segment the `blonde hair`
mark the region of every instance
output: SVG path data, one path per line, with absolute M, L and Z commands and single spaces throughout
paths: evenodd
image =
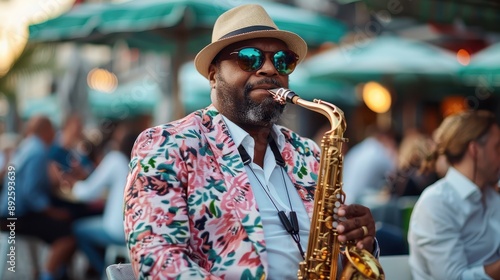
M 411 131 L 404 137 L 400 144 L 398 154 L 398 169 L 404 170 L 412 168 L 419 168 L 422 162 L 432 151 L 434 146 L 431 137 L 428 136 L 416 131 Z
M 492 112 L 481 110 L 475 111 L 466 111 L 451 115 L 445 118 L 441 124 L 436 130 L 433 137 L 436 144 L 434 151 L 426 158 L 425 164 L 427 168 L 435 168 L 435 163 L 439 155 L 444 155 L 449 164 L 453 164 L 461 161 L 466 152 L 468 146 L 471 141 L 481 141 L 487 134 L 492 125 L 496 123 L 494 114 Z

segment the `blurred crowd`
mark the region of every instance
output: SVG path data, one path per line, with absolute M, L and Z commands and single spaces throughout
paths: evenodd
M 434 170 L 426 166 L 426 158 L 430 156 L 435 146 L 434 137 L 415 128 L 409 128 L 400 135 L 391 129 L 383 129 L 376 126 L 368 126 L 364 131 L 364 138 L 359 142 L 352 145 L 348 142 L 344 143 L 343 148 L 344 159 L 343 164 L 343 189 L 346 195 L 345 204 L 359 203 L 370 208 L 377 224 L 377 238 L 381 248 L 381 255 L 400 255 L 409 253 L 408 243 L 406 239 L 411 211 L 413 206 L 424 189 L 432 184 L 445 175 L 448 166 L 444 156 L 439 156 Z M 325 129 L 322 129 L 315 137 L 316 142 L 321 145 L 321 138 Z
M 410 255 L 414 276 L 420 273 L 416 279 L 441 279 L 457 279 L 462 275 L 469 275 L 477 270 L 483 275 L 483 264 L 498 265 L 498 252 L 495 244 L 492 248 L 476 240 L 472 236 L 486 236 L 498 230 L 498 219 L 492 217 L 496 202 L 488 201 L 498 199 L 498 194 L 488 195 L 500 191 L 500 178 L 498 156 L 500 144 L 496 134 L 495 116 L 491 111 L 467 111 L 448 116 L 430 135 L 413 128 L 405 130 L 401 138 L 391 131 L 379 129 L 368 129 L 364 140 L 349 148 L 345 153 L 343 175 L 344 191 L 346 195 L 346 203 L 359 203 L 369 207 L 377 223 L 377 238 L 381 248 L 381 255 Z M 426 271 L 433 261 L 439 259 L 431 253 L 441 246 L 442 251 L 451 254 L 453 258 L 438 258 L 442 261 L 439 265 L 433 264 L 433 271 Z M 451 244 L 470 237 L 473 250 Z M 459 270 L 449 269 L 451 263 L 461 266 Z M 498 240 L 488 237 L 478 237 L 489 240 L 494 244 Z M 430 195 L 443 196 L 431 202 Z M 448 239 L 444 236 L 452 233 L 458 236 Z M 464 263 L 464 256 L 470 259 L 469 263 Z M 460 198 L 455 197 L 452 189 L 458 193 Z M 449 278 L 450 272 L 456 273 L 454 277 Z M 476 195 L 481 198 L 482 203 L 478 203 Z M 470 224 L 469 228 L 459 223 Z M 428 209 L 440 208 L 436 212 Z M 450 211 L 450 217 L 443 216 Z M 471 208 L 467 205 L 473 200 Z M 490 276 L 496 272 L 487 272 Z M 481 279 L 476 275 L 473 279 Z
M 104 254 L 107 246 L 113 244 L 124 246 L 123 213 L 122 209 L 124 188 L 132 148 L 139 131 L 124 122 L 105 122 L 99 129 L 86 130 L 84 121 L 79 115 L 69 115 L 58 130 L 47 116 L 33 116 L 26 122 L 22 135 L 3 134 L 0 161 L 2 184 L 0 216 L 2 217 L 1 230 L 8 231 L 7 217 L 16 217 L 16 235 L 26 235 L 36 237 L 49 245 L 48 256 L 36 278 L 41 279 L 71 279 L 72 259 L 77 250 L 84 254 L 89 263 L 84 279 L 100 278 L 104 273 Z M 15 207 L 8 208 L 9 197 L 15 196 Z M 8 186 L 15 188 L 15 192 L 8 192 Z
M 76 251 L 82 252 L 89 260 L 84 279 L 101 278 L 105 270 L 104 253 L 107 246 L 112 244 L 125 246 L 123 224 L 123 194 L 130 158 L 130 153 L 140 129 L 133 125 L 117 122 L 106 123 L 91 135 L 80 115 L 71 115 L 66 118 L 58 131 L 48 117 L 36 116 L 28 120 L 21 135 L 1 134 L 0 171 L 2 188 L 0 215 L 2 219 L 2 231 L 7 231 L 6 218 L 12 215 L 17 216 L 16 233 L 34 236 L 49 244 L 49 253 L 42 270 L 37 277 L 41 279 L 69 279 L 72 257 Z M 382 255 L 409 254 L 407 236 L 411 211 L 424 190 L 445 176 L 449 166 L 444 155 L 436 155 L 436 135 L 428 135 L 415 129 L 409 129 L 399 138 L 393 131 L 369 128 L 364 139 L 353 146 L 344 146 L 343 180 L 347 203 L 359 203 L 370 207 L 377 224 L 377 236 Z M 9 182 L 6 175 L 9 166 L 15 168 L 15 212 L 10 213 L 6 202 L 8 198 L 7 186 Z M 429 169 L 429 161 L 436 167 Z

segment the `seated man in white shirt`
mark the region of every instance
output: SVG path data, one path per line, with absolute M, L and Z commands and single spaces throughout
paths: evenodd
M 484 111 L 470 111 L 447 117 L 435 132 L 436 153 L 428 159 L 436 159 L 440 155 L 444 155 L 450 165 L 445 177 L 425 189 L 415 206 L 411 218 L 408 239 L 410 247 L 410 263 L 413 279 L 500 279 L 500 196 L 495 189 L 500 176 L 500 128 L 492 113 Z

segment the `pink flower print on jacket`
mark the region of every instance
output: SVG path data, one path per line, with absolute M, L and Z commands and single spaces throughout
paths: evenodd
M 124 220 L 126 237 L 133 267 L 138 279 L 145 279 L 155 274 L 154 279 L 260 279 L 267 270 L 267 256 L 262 223 L 252 191 L 241 158 L 221 117 L 212 105 L 205 109 L 197 111 L 178 121 L 145 130 L 139 137 L 132 153 L 131 168 L 125 192 Z M 319 156 L 319 147 L 311 140 L 303 138 L 283 127 L 278 127 L 285 137 L 283 154 L 286 164 L 285 168 L 311 216 Z

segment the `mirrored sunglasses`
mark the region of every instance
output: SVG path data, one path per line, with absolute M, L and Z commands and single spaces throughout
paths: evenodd
M 253 72 L 259 70 L 263 65 L 265 61 L 266 57 L 266 53 L 270 53 L 272 58 L 272 62 L 275 68 L 280 75 L 287 75 L 291 74 L 294 70 L 297 64 L 298 59 L 298 55 L 293 52 L 289 50 L 280 50 L 276 52 L 266 52 L 254 47 L 246 47 L 229 53 L 230 56 L 236 56 L 236 60 L 238 64 L 241 69 L 247 72 Z

